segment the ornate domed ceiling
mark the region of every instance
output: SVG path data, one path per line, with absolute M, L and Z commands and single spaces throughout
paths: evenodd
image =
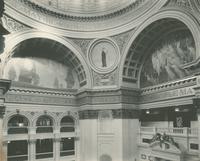
M 136 26 L 159 10 L 168 0 L 14 0 L 5 0 L 5 12 L 8 16 L 13 17 L 17 20 L 31 27 L 46 31 L 68 36 L 70 37 L 87 38 L 92 38 L 109 36 L 121 33 L 134 28 Z
M 63 11 L 61 12 L 66 12 L 67 14 L 80 16 L 80 14 L 83 16 L 92 16 L 103 15 L 115 12 L 127 7 L 131 5 L 136 3 L 140 3 L 139 0 L 30 0 L 30 1 L 38 4 L 39 5 L 44 5 L 50 9 L 55 10 L 58 12 Z

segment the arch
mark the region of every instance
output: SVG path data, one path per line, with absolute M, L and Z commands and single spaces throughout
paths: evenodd
M 7 126 L 10 119 L 16 115 L 20 115 L 24 117 L 28 120 L 29 126 L 30 127 L 32 127 L 32 115 L 28 112 L 23 111 L 17 112 L 18 111 L 14 111 L 12 112 L 11 112 L 5 115 L 3 121 L 3 129 L 7 129 L 8 126 Z
M 63 118 L 66 116 L 67 116 L 71 117 L 74 121 L 75 127 L 75 131 L 78 124 L 78 116 L 77 112 L 68 111 L 63 113 L 58 117 L 58 122 L 57 120 L 58 123 L 58 125 L 59 127 L 62 119 Z
M 133 44 L 133 43 L 140 34 L 141 32 L 145 30 L 146 27 L 159 20 L 165 19 L 167 18 L 176 19 L 176 20 L 181 22 L 187 26 L 187 27 L 190 31 L 194 39 L 196 48 L 196 60 L 200 55 L 200 37 L 197 36 L 200 34 L 200 30 L 198 26 L 198 23 L 194 17 L 188 11 L 184 10 L 177 9 L 177 7 L 175 11 L 173 8 L 166 8 L 168 9 L 163 9 L 159 11 L 159 12 L 155 14 L 150 18 L 149 18 L 145 21 L 139 26 L 137 28 L 135 31 L 127 44 L 126 48 L 124 49 L 122 53 L 123 53 L 120 64 L 119 75 L 120 80 L 119 81 L 119 85 L 122 86 L 123 86 L 123 69 L 127 55 L 128 55 L 129 50 Z M 139 87 L 138 79 L 137 81 L 137 87 Z M 136 77 L 139 78 L 140 76 Z
M 33 121 L 33 127 L 37 127 L 36 124 L 38 119 L 42 116 L 47 116 L 51 118 L 53 122 L 53 126 L 56 126 L 57 125 L 57 121 L 56 116 L 55 114 L 47 111 L 44 111 L 44 113 L 39 113 L 34 116 Z
M 87 60 L 83 57 L 83 54 L 80 48 L 73 43 L 73 42 L 66 38 L 52 34 L 35 30 L 27 30 L 29 31 L 25 31 L 14 34 L 9 36 L 7 40 L 6 38 L 6 44 L 9 43 L 9 45 L 6 45 L 5 51 L 4 54 L 5 60 L 3 65 L 5 65 L 5 61 L 11 57 L 12 56 L 12 52 L 17 46 L 17 45 L 26 40 L 36 38 L 44 38 L 52 40 L 57 42 L 63 45 L 71 51 L 80 62 L 83 67 L 86 77 L 85 79 L 86 83 L 83 87 L 91 87 L 91 73 L 87 64 Z M 1 74 L 2 76 L 2 72 L 1 70 Z

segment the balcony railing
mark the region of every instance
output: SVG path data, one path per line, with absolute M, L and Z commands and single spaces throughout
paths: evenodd
M 8 127 L 8 134 L 24 134 L 28 133 L 28 127 L 16 127 L 12 126 L 14 127 Z
M 10 161 L 19 161 L 17 160 L 22 161 L 27 161 L 28 159 L 28 155 L 27 154 L 25 155 L 18 155 L 8 156 L 7 160 Z
M 53 152 L 45 152 L 43 153 L 36 153 L 36 159 L 40 159 L 49 158 L 53 158 Z
M 149 133 L 153 134 L 158 133 L 164 133 L 172 135 L 177 135 L 192 136 L 198 136 L 198 128 L 164 128 L 148 127 L 141 127 L 140 129 L 140 133 Z
M 76 154 L 75 153 L 74 149 L 72 150 L 68 150 L 60 151 L 60 155 L 61 157 L 64 156 L 68 156 Z

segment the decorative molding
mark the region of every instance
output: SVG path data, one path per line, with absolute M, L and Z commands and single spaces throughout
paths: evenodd
M 31 104 L 48 105 L 62 105 L 71 106 L 75 106 L 75 99 L 71 97 L 69 98 L 65 97 L 53 96 L 46 96 L 37 94 L 28 94 L 12 93 L 8 93 L 5 97 L 5 102 L 8 103 L 14 103 L 25 104 L 23 103 Z
M 78 106 L 89 105 L 96 105 L 117 104 L 125 103 L 130 104 L 138 104 L 139 98 L 139 94 L 140 94 L 139 90 L 121 89 L 114 89 L 112 90 L 107 89 L 103 90 L 97 90 L 85 91 L 78 93 L 76 98 L 77 104 Z
M 188 87 L 180 88 L 172 90 L 165 91 L 161 92 L 154 93 L 143 95 L 142 95 L 140 99 L 140 103 L 144 103 L 158 101 L 170 99 L 172 99 L 184 97 L 193 97 L 195 96 L 195 92 L 194 88 L 193 90 L 194 86 L 190 87 Z
M 45 31 L 47 30 L 54 33 L 58 33 L 60 35 L 64 35 L 69 37 L 84 38 L 93 38 L 109 36 L 118 34 L 129 30 L 137 26 L 139 22 L 144 20 L 152 15 L 162 7 L 168 0 L 140 0 L 133 4 L 128 6 L 128 7 L 113 13 L 105 15 L 97 16 L 92 15 L 88 17 L 89 16 L 82 15 L 78 16 L 68 15 L 65 13 L 59 13 L 55 11 L 50 10 L 45 7 L 40 6 L 30 1 L 22 0 L 6 0 L 5 2 L 6 14 L 12 17 L 16 17 L 17 20 L 27 24 L 34 28 L 41 29 Z
M 84 16 L 84 14 L 79 14 L 78 16 L 74 15 L 71 14 L 73 13 L 62 12 L 59 10 L 54 10 L 49 7 L 47 7 L 44 5 L 40 4 L 36 4 L 35 2 L 23 0 L 17 0 L 19 4 L 20 2 L 21 4 L 36 10 L 39 12 L 44 13 L 50 16 L 53 16 L 74 21 L 95 21 L 99 20 L 99 21 L 103 19 L 103 20 L 112 18 L 126 13 L 135 9 L 144 4 L 148 1 L 151 1 L 149 0 L 138 0 L 135 2 L 134 2 L 128 6 L 123 8 L 118 11 L 112 12 L 114 13 L 100 15 L 98 16 L 94 14 L 94 16 Z M 8 1 L 9 0 L 5 1 L 8 2 Z M 105 13 L 104 11 L 103 13 Z
M 29 122 L 29 128 L 30 126 L 32 130 L 34 128 L 37 120 L 40 116 L 46 115 L 50 116 L 53 120 L 54 121 L 54 125 L 52 126 L 59 127 L 60 127 L 60 122 L 63 117 L 68 116 L 70 115 L 75 121 L 75 128 L 78 124 L 78 112 L 74 111 L 58 112 L 53 112 L 48 110 L 44 110 L 46 111 L 44 114 L 44 111 L 36 111 L 38 112 L 32 111 L 20 111 L 20 113 L 18 113 L 15 111 L 6 111 L 6 113 L 4 117 L 4 123 L 3 127 L 6 131 L 7 127 L 7 124 L 10 119 L 11 118 L 16 115 L 20 115 L 27 118 Z M 59 116 L 57 115 L 59 112 Z M 34 115 L 31 114 L 34 113 Z M 0 109 L 1 111 L 1 107 Z M 69 113 L 71 114 L 68 114 Z
M 35 39 L 39 38 L 52 40 L 55 41 L 62 46 L 68 48 L 70 52 L 66 52 L 64 56 L 65 56 L 65 61 L 71 62 L 74 68 L 77 73 L 80 87 L 91 87 L 91 80 L 90 76 L 91 76 L 89 67 L 85 58 L 83 54 L 82 53 L 73 42 L 65 37 L 59 36 L 55 34 L 51 34 L 51 33 L 45 31 L 35 30 L 31 29 L 33 30 L 23 31 L 19 32 L 10 36 L 7 41 L 9 42 L 9 46 L 8 44 L 5 49 L 5 53 L 7 53 L 5 56 L 5 61 L 7 61 L 12 57 L 14 53 L 13 52 L 20 43 L 29 39 L 35 38 L 33 39 Z M 5 66 L 5 64 L 7 62 L 3 62 Z M 1 71 L 0 70 L 1 73 L 0 74 L 3 72 Z
M 139 117 L 139 110 L 125 109 L 119 109 L 111 111 L 113 112 L 113 118 L 116 119 L 138 119 Z
M 120 59 L 120 51 L 118 46 L 114 40 L 110 38 L 103 38 L 99 39 L 96 39 L 91 42 L 87 52 L 87 57 L 90 67 L 96 72 L 102 74 L 110 73 L 116 69 L 119 63 Z
M 191 6 L 189 0 L 169 0 L 167 4 L 164 6 L 167 7 L 171 6 L 169 7 L 174 6 L 172 7 L 176 6 L 189 9 L 191 10 Z
M 148 32 L 147 27 L 157 21 L 161 20 L 162 22 L 167 19 L 171 19 L 179 21 L 183 23 L 190 31 L 191 32 L 195 42 L 196 50 L 196 57 L 198 61 L 195 61 L 190 64 L 188 62 L 188 66 L 192 66 L 195 63 L 199 62 L 199 60 L 200 42 L 199 37 L 196 35 L 200 34 L 199 26 L 198 22 L 190 10 L 186 10 L 179 8 L 175 7 L 163 8 L 158 12 L 143 22 L 143 24 L 138 27 L 135 31 L 130 39 L 127 44 L 121 59 L 120 70 L 119 75 L 121 79 L 120 80 L 120 84 L 127 86 L 125 85 L 132 82 L 124 81 L 125 79 L 128 80 L 127 78 L 133 79 L 133 83 L 136 83 L 136 81 L 139 77 L 140 74 L 135 74 L 141 71 L 140 69 L 142 68 L 142 64 L 138 64 L 131 68 L 129 64 L 129 63 L 132 57 L 133 59 L 133 63 L 138 63 L 139 60 L 135 60 L 135 57 L 141 56 L 141 52 L 142 53 L 146 51 L 142 51 L 146 49 L 147 43 L 145 46 L 141 46 L 141 41 L 138 45 L 138 50 L 135 50 L 136 44 L 137 46 L 136 40 L 145 36 L 148 36 L 144 39 L 145 43 L 154 41 L 147 38 L 153 36 L 146 33 L 141 35 L 141 32 Z M 128 69 L 130 69 L 130 77 L 128 77 Z M 166 26 L 172 26 L 167 24 L 162 27 L 159 28 L 163 28 Z M 139 82 L 138 80 L 137 85 L 139 88 Z M 154 31 L 154 33 L 158 33 L 158 31 Z M 141 50 L 140 47 L 145 49 Z M 133 76 L 131 76 L 132 74 L 133 72 Z M 185 65 L 184 68 L 186 68 Z M 140 52 L 137 51 L 139 50 Z
M 20 22 L 19 22 L 12 18 L 6 15 L 5 16 L 4 14 L 2 19 L 4 27 L 11 33 L 22 31 L 30 29 L 30 27 L 27 27 L 29 26 L 23 24 Z
M 79 46 L 85 56 L 87 56 L 87 51 L 92 40 L 93 39 L 71 39 L 75 44 Z
M 198 80 L 196 76 L 192 76 L 194 77 L 191 77 L 175 81 L 173 81 L 166 83 L 161 84 L 154 86 L 143 88 L 141 90 L 142 94 L 141 92 L 142 95 L 145 94 L 155 93 L 158 92 L 172 89 L 172 90 L 174 89 L 183 87 L 188 86 L 193 86 L 197 84 L 198 82 Z
M 85 111 L 79 111 L 79 118 L 80 120 L 89 119 L 98 119 L 98 110 L 87 110 Z
M 102 74 L 96 73 L 95 71 L 91 72 L 93 73 L 93 84 L 94 88 L 96 86 L 110 86 L 115 85 L 117 86 L 118 81 L 117 68 L 116 70 L 110 73 L 106 74 Z
M 112 114 L 112 110 L 100 110 L 98 113 L 98 117 L 99 121 L 104 120 L 108 120 L 106 119 L 111 120 L 113 118 Z
M 46 95 L 53 96 L 74 97 L 77 92 L 77 90 L 75 89 L 68 89 L 66 93 L 64 90 L 47 89 L 43 88 L 36 87 L 38 88 L 29 87 L 31 88 L 26 87 L 28 88 L 18 87 L 12 87 L 9 89 L 9 93 L 14 93 L 29 94 L 33 94 Z
M 126 109 L 111 109 L 113 110 L 108 110 L 108 111 L 112 112 L 112 118 L 115 119 L 135 119 L 139 118 L 139 112 L 138 110 Z M 99 113 L 101 113 L 101 110 L 87 110 L 83 111 L 79 111 L 79 118 L 80 120 L 89 119 L 98 119 L 99 117 Z M 105 112 L 106 110 L 104 110 L 104 114 Z
M 136 29 L 131 29 L 133 30 L 122 33 L 118 35 L 112 36 L 112 39 L 114 39 L 118 46 L 121 54 L 123 53 L 123 49 L 124 49 L 128 41 L 132 35 L 135 30 Z

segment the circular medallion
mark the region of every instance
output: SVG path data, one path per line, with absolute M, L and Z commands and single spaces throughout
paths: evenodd
M 117 66 L 119 61 L 120 53 L 117 44 L 110 39 L 98 39 L 100 40 L 95 40 L 90 46 L 88 52 L 88 59 L 90 64 L 93 69 L 94 70 L 99 73 L 108 73 L 115 69 Z

